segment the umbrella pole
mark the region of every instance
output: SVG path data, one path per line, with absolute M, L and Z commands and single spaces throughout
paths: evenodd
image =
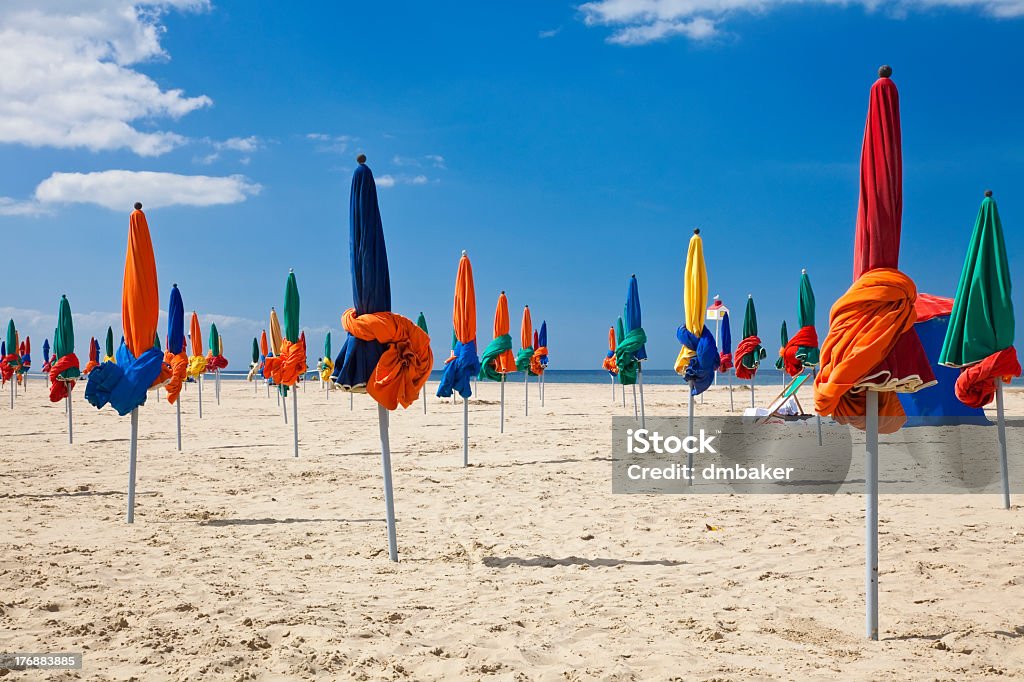
M 753 375 L 751 378 L 751 408 L 756 408 L 755 395 L 755 378 Z
M 624 410 L 626 407 L 625 384 L 620 384 L 621 388 L 622 406 Z
M 426 396 L 426 384 L 424 384 L 422 391 L 423 413 L 425 414 L 427 413 Z
M 180 452 L 182 449 L 181 417 L 181 402 L 180 394 L 178 398 L 175 402 L 176 408 L 177 434 L 177 450 Z
M 12 411 L 14 408 L 15 394 L 15 390 L 16 376 L 13 376 L 11 381 L 10 392 L 10 404 Z
M 689 382 L 690 393 L 688 403 L 688 436 L 691 438 L 690 443 L 694 434 L 694 409 L 693 382 Z M 691 487 L 693 484 L 693 463 L 694 456 L 691 448 L 687 455 L 687 465 L 690 473 L 688 483 Z
M 638 380 L 640 396 L 640 416 L 641 428 L 645 428 L 645 409 L 643 392 L 642 371 L 642 364 L 638 368 Z
M 278 402 L 282 405 L 283 411 L 284 421 L 286 425 L 288 423 L 287 408 L 287 400 L 281 400 L 281 389 L 279 386 L 278 391 Z M 292 388 L 294 393 L 294 385 Z
M 464 445 L 463 449 L 464 459 L 463 467 L 468 467 L 468 399 L 463 395 L 464 410 L 463 408 L 463 435 Z
M 524 404 L 525 408 L 525 416 L 528 416 L 528 386 L 529 370 L 524 372 L 524 388 L 525 400 Z
M 218 368 L 215 372 L 215 393 L 216 401 L 217 405 L 220 405 L 220 389 L 221 385 L 220 382 L 220 371 Z
M 350 397 L 350 411 L 354 411 L 354 394 L 351 392 L 349 393 Z
M 500 384 L 500 433 L 504 433 L 504 418 L 505 396 L 505 375 L 502 373 Z
M 299 456 L 298 437 L 297 405 L 297 391 L 293 388 L 292 394 L 293 396 L 293 422 L 294 444 L 294 455 L 296 458 Z
M 270 386 L 269 382 L 266 382 L 267 394 L 268 399 L 270 396 Z
M 634 418 L 638 420 L 639 419 L 639 415 L 637 398 L 636 383 L 632 383 L 632 388 L 634 407 Z
M 203 379 L 203 375 L 199 375 L 197 378 L 198 390 L 198 398 L 199 414 L 199 418 L 202 419 L 202 395 Z
M 131 425 L 129 469 L 128 491 L 127 500 L 127 523 L 131 524 L 134 523 L 135 490 L 136 482 L 136 468 L 137 454 L 138 432 L 138 408 L 135 408 L 131 413 L 130 421 Z
M 71 391 L 69 388 L 66 398 L 66 408 L 68 419 L 68 428 L 69 444 L 73 444 L 73 421 L 72 408 L 73 404 L 71 400 Z
M 613 404 L 613 406 L 616 401 L 615 381 L 615 377 L 610 375 L 610 379 L 612 391 Z
M 817 428 L 818 441 L 819 447 L 823 446 L 822 427 L 821 422 L 821 418 L 820 414 L 818 414 L 816 409 L 815 409 Z M 812 384 L 816 379 L 816 367 L 812 369 Z
M 734 412 L 734 401 L 732 379 L 732 375 L 727 373 L 728 391 L 729 395 L 730 407 L 730 412 Z
M 1007 453 L 1005 424 L 1003 390 L 1003 382 L 1001 377 L 996 377 L 995 381 L 996 389 L 997 426 L 1000 451 L 1000 462 L 1002 477 L 1003 501 L 1005 509 L 1010 509 L 1010 498 Z
M 396 534 L 390 450 L 388 427 L 389 413 L 383 406 L 378 404 L 378 413 L 382 460 L 386 513 L 389 553 L 390 561 L 398 562 L 397 538 Z
M 879 426 L 878 403 L 878 392 L 868 389 L 866 399 L 865 483 L 866 553 L 866 574 L 865 578 L 866 600 L 866 634 L 868 639 L 877 641 L 879 637 L 878 628 L 878 447 L 878 430 Z

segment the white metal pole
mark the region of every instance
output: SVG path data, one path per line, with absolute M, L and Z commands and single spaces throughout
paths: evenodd
M 131 412 L 131 426 L 130 447 L 129 470 L 128 492 L 127 499 L 127 523 L 132 524 L 134 521 L 134 514 L 136 475 L 137 450 L 138 432 L 138 407 Z
M 866 600 L 866 634 L 869 639 L 877 641 L 879 637 L 878 618 L 878 450 L 878 430 L 879 426 L 878 403 L 878 392 L 868 389 L 866 399 L 865 486 L 866 549 L 866 574 L 865 578 Z
M 545 379 L 544 381 L 545 373 L 541 373 L 539 382 L 540 384 L 540 392 L 541 406 L 544 407 L 545 399 L 544 393 L 545 385 Z
M 354 411 L 354 396 L 353 392 L 349 391 L 350 401 L 350 411 Z
M 427 413 L 426 394 L 426 384 L 424 384 L 422 391 L 423 413 L 425 414 Z
M 283 411 L 284 421 L 286 425 L 288 423 L 287 408 L 287 403 L 286 399 L 281 401 L 281 389 L 279 386 L 278 391 L 278 402 L 282 405 Z M 292 388 L 294 392 L 294 385 Z
M 1003 499 L 1005 509 L 1010 509 L 1010 497 L 1007 453 L 1004 408 L 1003 389 L 1003 383 L 1001 377 L 996 377 L 995 381 L 996 391 L 997 427 L 1000 452 L 1000 462 L 1002 477 Z
M 615 384 L 615 376 L 611 374 L 610 378 L 612 391 L 613 405 L 614 405 L 616 397 Z
M 203 415 L 202 406 L 202 393 L 203 381 L 203 377 L 201 374 L 197 376 L 198 392 L 198 399 L 199 413 L 199 417 L 201 420 Z
M 389 415 L 387 410 L 382 406 L 378 404 L 379 430 L 380 434 L 385 498 L 387 529 L 390 561 L 398 562 L 397 536 L 396 531 L 393 492 L 388 424 Z
M 177 450 L 181 452 L 182 448 L 181 416 L 181 397 L 179 393 L 179 398 L 175 401 L 176 407 L 177 433 Z
M 688 437 L 694 436 L 694 409 L 693 382 L 689 382 L 690 393 L 688 403 Z M 693 485 L 693 476 L 694 456 L 691 448 L 687 455 L 687 464 L 690 474 L 688 485 Z M 691 437 L 690 442 L 693 442 Z
M 641 428 L 645 428 L 645 411 L 642 376 L 642 365 L 638 365 L 638 380 L 640 396 L 640 416 Z
M 68 428 L 69 444 L 73 444 L 73 404 L 71 398 L 71 390 L 69 389 L 66 398 L 66 408 L 68 419 Z
M 823 446 L 822 426 L 821 421 L 821 417 L 816 408 L 815 407 L 815 412 L 817 425 L 817 429 L 818 441 L 819 447 Z M 812 385 L 816 380 L 816 366 L 812 370 Z
M 636 385 L 635 382 L 632 386 L 632 390 L 634 406 L 634 418 L 638 420 L 639 418 L 639 411 L 637 397 L 637 392 Z
M 733 412 L 735 410 L 734 405 L 733 386 L 732 381 L 732 375 L 727 372 L 727 377 L 728 389 L 730 405 L 730 412 Z
M 525 400 L 524 404 L 525 412 L 525 416 L 528 416 L 528 386 L 529 370 L 527 369 L 524 373 L 524 392 Z
M 505 397 L 505 374 L 502 374 L 500 384 L 500 433 L 504 433 L 504 419 Z
M 297 391 L 294 386 L 292 391 L 293 401 L 293 422 L 294 444 L 294 455 L 297 459 L 299 455 L 298 434 L 297 405 Z
M 626 406 L 625 385 L 620 383 L 621 388 L 622 406 L 624 410 Z
M 756 409 L 755 394 L 755 381 L 756 375 L 751 377 L 751 407 Z
M 464 422 L 463 427 L 464 446 L 463 450 L 464 456 L 464 467 L 468 467 L 468 399 L 463 395 L 464 410 L 463 411 Z

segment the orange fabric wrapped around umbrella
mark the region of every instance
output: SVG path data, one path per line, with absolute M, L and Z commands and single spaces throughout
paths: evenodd
M 267 357 L 264 363 L 263 374 L 264 378 L 270 379 L 278 386 L 294 386 L 307 369 L 306 354 L 306 349 L 304 337 L 300 337 L 300 341 L 292 342 L 286 339 L 282 339 L 279 354 Z
M 616 337 L 614 327 L 610 327 L 608 336 L 609 340 L 609 351 L 603 361 L 602 367 L 612 375 L 616 375 L 618 370 L 615 357 Z
M 821 349 L 821 371 L 816 382 L 815 406 L 818 413 L 833 416 L 838 422 L 864 429 L 865 392 L 869 387 L 884 386 L 893 387 L 879 393 L 879 432 L 894 433 L 905 423 L 906 417 L 895 390 L 913 391 L 925 386 L 926 377 L 905 372 L 895 376 L 890 367 L 878 365 L 878 358 L 889 356 L 916 322 L 915 302 L 917 293 L 914 283 L 903 273 L 891 268 L 879 268 L 865 273 L 832 308 L 830 330 Z
M 388 312 L 355 314 L 355 308 L 347 309 L 341 319 L 343 328 L 355 337 L 365 341 L 376 341 L 386 346 L 366 386 L 366 392 L 377 402 L 389 410 L 395 410 L 399 404 L 406 408 L 415 401 L 428 378 L 434 362 L 428 335 L 411 320 Z

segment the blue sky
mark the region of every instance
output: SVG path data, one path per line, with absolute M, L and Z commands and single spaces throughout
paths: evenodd
M 754 294 L 765 344 L 774 356 L 781 319 L 794 327 L 800 268 L 808 268 L 818 299 L 818 326 L 824 332 L 829 306 L 849 286 L 861 140 L 869 88 L 881 63 L 891 63 L 901 93 L 906 187 L 901 267 L 928 293 L 952 295 L 983 189 L 992 188 L 999 203 L 1012 267 L 1024 254 L 1024 132 L 1021 128 L 1024 1 L 883 3 L 868 11 L 863 4 L 677 0 L 493 3 L 289 3 L 245 0 L 172 0 L 140 6 L 130 0 L 82 0 L 72 22 L 58 1 L 11 0 L 0 13 L 0 141 L 0 230 L 8 247 L 0 288 L 0 316 L 11 317 L 40 344 L 53 325 L 60 293 L 67 293 L 78 318 L 79 349 L 117 319 L 128 216 L 133 200 L 143 201 L 153 232 L 163 296 L 178 282 L 187 308 L 220 325 L 233 368 L 242 369 L 271 305 L 281 306 L 288 268 L 297 273 L 312 357 L 351 300 L 348 266 L 348 190 L 356 153 L 365 152 L 376 175 L 392 271 L 394 308 L 411 317 L 425 311 L 439 360 L 447 355 L 454 277 L 462 248 L 474 263 L 481 347 L 487 342 L 497 293 L 506 290 L 516 322 L 524 304 L 548 324 L 554 368 L 598 368 L 630 274 L 638 274 L 652 368 L 669 368 L 678 350 L 674 329 L 682 320 L 682 268 L 691 229 L 702 228 L 711 289 L 736 310 L 735 337 L 745 295 Z

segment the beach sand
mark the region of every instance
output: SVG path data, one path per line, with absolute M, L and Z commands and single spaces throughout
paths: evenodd
M 63 405 L 46 402 L 42 379 L 35 379 L 12 414 L 0 400 L 0 519 L 5 544 L 0 564 L 0 651 L 85 651 L 82 672 L 10 673 L 8 679 L 173 680 L 392 679 L 573 680 L 912 679 L 1024 678 L 1024 514 L 1019 503 L 1005 512 L 997 495 L 885 495 L 880 501 L 880 643 L 864 639 L 864 508 L 862 495 L 611 495 L 609 452 L 612 415 L 633 413 L 612 402 L 608 385 L 548 384 L 544 408 L 532 390 L 529 417 L 524 417 L 522 383 L 509 384 L 506 433 L 498 433 L 498 385 L 485 383 L 471 402 L 471 467 L 461 467 L 461 405 L 430 397 L 426 416 L 419 402 L 390 419 L 401 563 L 388 562 L 376 409 L 369 397 L 333 393 L 329 401 L 314 383 L 299 393 L 301 457 L 292 457 L 292 433 L 274 399 L 242 382 L 225 382 L 221 406 L 206 389 L 203 420 L 196 419 L 195 389 L 184 394 L 185 452 L 175 452 L 173 407 L 153 399 L 141 410 L 136 523 L 125 524 L 129 420 L 85 404 L 81 384 L 75 395 L 76 444 L 68 446 Z M 646 386 L 647 415 L 684 415 L 684 393 L 678 386 Z M 714 388 L 699 411 L 722 411 L 726 394 Z M 1009 414 L 1024 415 L 1024 395 L 1013 389 L 1007 399 Z M 1011 466 L 1024 467 L 1018 450 L 1010 449 Z M 736 395 L 738 407 L 750 400 L 744 390 Z

